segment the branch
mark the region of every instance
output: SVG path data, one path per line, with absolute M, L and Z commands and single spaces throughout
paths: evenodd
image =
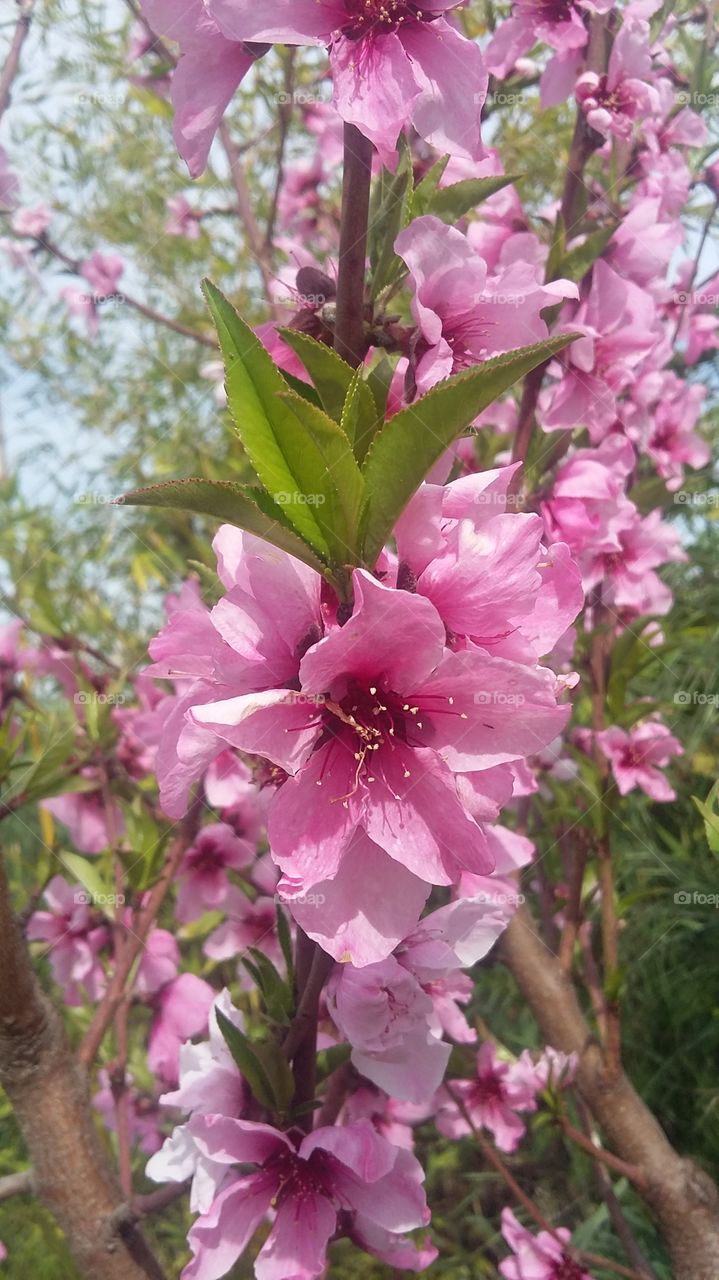
M 344 163 L 334 349 L 350 364 L 356 368 L 362 363 L 367 349 L 364 321 L 366 250 L 373 147 L 354 125 L 344 124 Z
M 29 33 L 34 5 L 34 0 L 19 0 L 19 15 L 6 61 L 0 79 L 0 120 L 10 104 L 12 86 L 19 69 L 21 52 L 26 39 Z
M 618 1156 L 639 1170 L 646 1183 L 639 1191 L 659 1224 L 672 1256 L 675 1280 L 715 1280 L 719 1273 L 719 1192 L 709 1175 L 691 1160 L 675 1151 L 658 1123 L 621 1069 L 614 1078 L 608 1076 L 602 1054 L 581 1011 L 574 988 L 558 961 L 538 938 L 529 912 L 521 906 L 512 919 L 502 939 L 502 955 L 535 1017 L 547 1043 L 564 1052 L 578 1054 L 577 1088 Z
M 45 996 L 35 978 L 23 938 L 12 912 L 4 866 L 0 859 L 0 1081 L 9 1098 L 33 1166 L 32 1187 L 61 1227 L 79 1270 L 85 1280 L 164 1280 L 163 1272 L 133 1221 L 118 1222 L 115 1215 L 122 1198 L 97 1136 L 85 1075 L 70 1052 L 60 1017 Z
M 160 877 L 151 890 L 132 930 L 128 932 L 121 956 L 116 958 L 114 971 L 106 992 L 96 1011 L 79 1051 L 79 1060 L 87 1067 L 93 1062 L 106 1032 L 127 994 L 127 985 L 134 964 L 154 923 L 186 850 L 192 842 L 197 830 L 202 801 L 197 798 L 180 825 L 180 830 L 170 846 Z
M 35 1185 L 32 1170 L 29 1169 L 0 1178 L 0 1202 L 18 1195 L 35 1194 Z
M 273 277 L 265 245 L 256 220 L 239 152 L 233 141 L 228 125 L 224 120 L 218 128 L 218 136 L 225 152 L 236 197 L 238 214 L 243 225 L 248 246 L 257 263 L 262 278 L 265 295 L 274 318 L 278 317 L 279 312 L 272 295 Z

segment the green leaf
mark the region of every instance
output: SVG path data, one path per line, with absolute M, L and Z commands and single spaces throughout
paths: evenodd
M 285 962 L 288 976 L 288 981 L 292 984 L 294 977 L 294 962 L 292 944 L 292 940 L 287 918 L 281 906 L 277 902 L 276 906 L 277 926 L 277 933 Z
M 364 552 L 365 563 L 371 567 L 403 510 L 431 467 L 475 417 L 519 379 L 568 345 L 577 335 L 557 336 L 527 347 L 495 357 L 461 374 L 448 378 L 385 423 L 377 435 L 368 453 L 363 469 L 369 505 Z
M 320 409 L 287 390 L 281 397 L 296 418 L 299 438 L 303 443 L 303 457 L 294 467 L 306 485 L 315 484 L 315 490 L 304 490 L 315 505 L 315 517 L 336 564 L 355 563 L 359 560 L 359 530 L 365 491 L 364 481 L 347 436 L 342 428 Z
M 257 1052 L 260 1046 L 253 1044 L 244 1033 L 229 1020 L 219 1009 L 215 1008 L 215 1014 L 219 1028 L 234 1060 L 256 1099 L 263 1106 L 273 1110 L 276 1105 L 276 1098 L 272 1080 L 265 1064 Z
M 246 957 L 242 957 L 243 962 L 252 973 L 264 1000 L 270 1017 L 278 1023 L 286 1022 L 292 1012 L 294 1004 L 293 995 L 288 983 L 282 977 L 272 962 L 263 952 L 256 948 L 249 948 L 252 960 L 248 961 Z
M 576 282 L 580 281 L 594 264 L 606 247 L 615 232 L 618 222 L 608 225 L 588 234 L 582 243 L 560 257 L 556 265 L 556 278 L 566 278 Z
M 292 1071 L 280 1045 L 273 1041 L 266 1041 L 253 1046 L 256 1057 L 260 1062 L 269 1080 L 274 1100 L 274 1108 L 281 1113 L 288 1113 L 295 1091 L 295 1083 Z
M 64 851 L 58 855 L 61 862 L 72 878 L 78 882 L 86 892 L 87 905 L 95 906 L 114 916 L 118 905 L 123 906 L 117 902 L 113 880 L 103 878 L 96 857 L 91 861 L 73 852 Z
M 426 212 L 431 214 L 450 224 L 455 223 L 488 198 L 505 187 L 518 181 L 522 175 L 513 174 L 476 179 L 467 179 L 436 190 L 430 198 Z M 416 216 L 413 202 L 412 214 Z
M 719 801 L 719 781 L 713 785 L 705 803 L 695 796 L 691 797 L 696 807 L 703 818 L 707 840 L 711 851 L 719 854 L 719 812 L 717 808 Z
M 449 162 L 451 156 L 445 155 L 435 162 L 413 190 L 411 212 L 413 218 L 429 212 L 430 203 L 436 191 Z
M 299 357 L 311 378 L 325 412 L 335 421 L 339 423 L 342 414 L 342 410 L 354 373 L 354 369 L 331 348 L 302 332 L 295 330 L 284 328 L 279 330 L 283 339 Z
M 413 190 L 412 167 L 408 149 L 404 147 L 396 173 L 391 174 L 383 167 L 375 184 L 369 222 L 368 246 L 370 262 L 370 295 L 374 299 L 388 286 L 394 283 L 406 269 L 394 251 L 394 243 L 398 234 L 410 222 Z
M 287 519 L 311 547 L 326 558 L 330 552 L 311 503 L 307 501 L 320 491 L 322 465 L 313 449 L 308 448 L 297 417 L 285 401 L 287 383 L 258 338 L 239 316 L 221 292 L 208 281 L 203 281 L 203 289 L 216 326 L 225 363 L 228 406 L 246 453 L 263 487 L 283 508 Z
M 211 516 L 237 526 L 262 538 L 306 563 L 319 572 L 326 572 L 326 565 L 288 524 L 284 511 L 262 490 L 224 481 L 211 481 L 198 477 L 190 477 L 133 490 L 123 496 L 122 501 L 125 505 L 153 506 Z
M 382 419 L 378 413 L 372 392 L 362 375 L 362 370 L 358 369 L 354 373 L 342 411 L 341 424 L 342 429 L 353 445 L 354 455 L 361 466 L 373 438 L 381 423 Z

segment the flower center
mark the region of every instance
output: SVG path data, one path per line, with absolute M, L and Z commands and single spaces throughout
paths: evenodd
M 518 0 L 516 7 L 519 15 L 532 20 L 536 23 L 558 24 L 570 21 L 573 10 L 572 0 Z
M 188 856 L 188 862 L 194 871 L 202 873 L 210 873 L 224 868 L 225 864 L 224 854 L 216 841 L 210 837 L 202 841 Z
M 477 1079 L 472 1088 L 472 1100 L 475 1104 L 484 1105 L 504 1102 L 504 1091 L 501 1077 L 494 1072 L 486 1072 Z
M 412 717 L 418 728 L 422 728 L 422 721 L 417 719 L 419 708 L 402 701 L 398 695 L 374 685 L 365 687 L 352 680 L 348 686 L 347 694 L 339 701 L 326 700 L 322 734 L 319 745 L 333 737 L 351 748 L 357 765 L 354 784 L 348 796 L 336 797 L 344 801 L 356 791 L 361 779 L 369 782 L 375 781 L 372 765 L 374 756 L 384 745 L 393 750 L 395 741 L 408 742 L 409 721 Z
M 332 1174 L 330 1163 L 322 1151 L 314 1151 L 308 1160 L 303 1160 L 295 1153 L 289 1150 L 285 1150 L 272 1157 L 263 1168 L 278 1180 L 278 1187 L 272 1202 L 273 1207 L 278 1207 L 289 1198 L 304 1198 L 322 1195 L 332 1200 Z
M 556 1265 L 552 1275 L 552 1280 L 586 1280 L 587 1274 L 579 1264 L 565 1255 L 563 1255 L 561 1261 Z
M 407 0 L 345 0 L 348 21 L 341 29 L 341 33 L 350 40 L 357 40 L 370 35 L 374 36 L 396 32 L 402 24 L 408 21 L 431 21 L 441 15 L 425 12 L 420 4 L 412 3 Z

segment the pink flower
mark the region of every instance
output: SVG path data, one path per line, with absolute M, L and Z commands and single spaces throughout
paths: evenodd
M 99 792 L 76 792 L 53 797 L 42 801 L 42 806 L 67 828 L 74 847 L 83 853 L 98 854 L 110 845 L 110 823 L 114 834 L 120 834 L 123 828 L 122 814 L 118 807 L 112 803 L 109 815 L 103 798 Z
M 197 240 L 200 234 L 200 226 L 201 216 L 190 204 L 183 194 L 168 198 L 167 205 L 167 215 L 164 225 L 164 230 L 166 234 L 185 238 L 189 240 Z
M 17 209 L 13 215 L 11 222 L 12 229 L 17 235 L 37 238 L 42 236 L 52 220 L 52 211 L 47 204 L 42 203 L 34 207 Z
M 488 280 L 487 266 L 461 232 L 430 215 L 416 218 L 396 239 L 395 250 L 408 266 L 414 293 L 412 311 L 421 334 L 415 378 L 418 391 L 423 392 L 448 375 L 496 354 L 546 339 L 548 330 L 540 310 L 566 297 L 579 298 L 576 284 L 559 279 L 546 286 L 539 283 L 534 267 L 525 262 L 513 262 Z
M 156 1102 L 135 1087 L 132 1076 L 127 1076 L 125 1083 L 128 1098 L 129 1134 L 130 1140 L 138 1145 L 140 1150 L 150 1156 L 162 1146 L 162 1140 L 158 1128 L 160 1116 Z M 117 1126 L 116 1109 L 109 1072 L 103 1067 L 98 1073 L 98 1083 L 100 1087 L 93 1097 L 93 1106 L 100 1114 L 107 1129 L 114 1131 Z
M 622 417 L 627 434 L 642 452 L 649 456 L 671 492 L 679 488 L 683 479 L 685 466 L 696 468 L 704 467 L 710 459 L 710 446 L 694 429 L 702 411 L 706 390 L 701 385 L 688 383 L 669 370 L 647 372 L 640 377 L 632 388 L 630 400 L 621 407 Z
M 427 1224 L 429 1217 L 422 1185 L 423 1173 L 413 1154 L 384 1140 L 367 1120 L 346 1126 L 319 1128 L 296 1143 L 288 1135 L 267 1125 L 216 1115 L 195 1115 L 189 1126 L 199 1150 L 209 1159 L 227 1165 L 255 1165 L 254 1171 L 235 1176 L 222 1190 L 209 1211 L 194 1223 L 188 1238 L 194 1257 L 183 1272 L 183 1280 L 216 1280 L 230 1270 L 271 1208 L 277 1209 L 272 1228 L 255 1262 L 256 1280 L 310 1280 L 325 1271 L 327 1243 L 339 1228 L 376 1254 L 403 1246 L 412 1252 L 404 1233 Z M 437 1255 L 432 1250 L 423 1265 Z
M 567 709 L 556 705 L 556 678 L 547 671 L 518 665 L 476 649 L 453 653 L 445 649 L 445 626 L 432 604 L 423 597 L 383 586 L 362 569 L 354 573 L 355 609 L 349 621 L 309 647 L 299 665 L 299 687 L 274 688 L 192 708 L 191 720 L 221 735 L 242 751 L 261 754 L 292 775 L 278 790 L 270 807 L 268 831 L 273 857 L 300 892 L 339 875 L 352 837 L 359 827 L 392 858 L 428 884 L 454 884 L 464 867 L 481 873 L 491 868 L 481 828 L 467 814 L 458 795 L 454 774 L 518 758 L 552 739 L 566 719 Z M 220 608 L 214 610 L 229 639 L 232 627 L 245 626 L 243 612 Z M 273 661 L 269 672 L 276 677 L 279 669 Z M 475 691 L 485 690 L 480 704 Z M 514 713 L 521 696 L 521 715 Z
M 656 328 L 656 307 L 649 294 L 631 281 L 623 279 L 601 258 L 593 267 L 591 287 L 567 327 L 571 331 L 583 330 L 586 336 L 572 343 L 558 364 L 564 371 L 561 381 L 544 395 L 541 402 L 541 422 L 545 429 L 583 425 L 588 428 L 593 443 L 597 443 L 614 424 L 617 414 L 616 396 L 633 382 L 635 368 L 655 346 L 660 336 Z
M 473 984 L 460 971 L 485 956 L 504 929 L 511 914 L 483 901 L 465 899 L 440 908 L 423 919 L 388 959 L 358 969 L 348 963 L 336 968 L 327 987 L 328 1009 L 339 1030 L 352 1046 L 352 1062 L 360 1073 L 398 1100 L 423 1104 L 440 1085 L 451 1047 L 442 1041 L 443 1032 L 459 1043 L 471 1043 L 477 1036 L 458 1007 L 470 998 Z
M 655 720 L 647 720 L 633 725 L 628 732 L 614 726 L 600 732 L 596 735 L 601 751 L 610 762 L 617 787 L 622 796 L 638 787 L 656 801 L 671 801 L 676 798 L 676 794 L 660 770 L 670 763 L 672 757 L 683 754 L 683 747 L 664 724 Z
M 178 1077 L 180 1046 L 189 1038 L 206 1030 L 209 1012 L 215 998 L 215 993 L 208 983 L 191 973 L 184 973 L 161 989 L 156 999 L 156 1015 L 151 1029 L 148 1048 L 148 1065 L 153 1072 L 168 1082 L 175 1082 Z
M 187 164 L 192 177 L 198 177 L 206 167 L 212 141 L 226 109 L 238 86 L 262 50 L 248 48 L 242 43 L 224 37 L 209 12 L 209 6 L 202 0 L 184 0 L 179 7 L 175 0 L 141 0 L 143 13 L 156 32 L 176 41 L 180 47 L 180 58 L 172 75 L 171 96 L 174 109 L 174 137 L 178 152 Z
M 161 1096 L 160 1105 L 189 1114 L 213 1112 L 236 1118 L 244 1115 L 250 1101 L 250 1094 L 219 1028 L 216 1016 L 217 1009 L 234 1025 L 243 1030 L 243 1016 L 231 1003 L 229 992 L 225 989 L 215 998 L 209 1017 L 209 1040 L 198 1044 L 186 1043 L 181 1046 L 179 1056 L 179 1085 L 177 1089 Z M 146 1166 L 147 1176 L 158 1182 L 184 1182 L 191 1178 L 190 1208 L 194 1212 L 206 1213 L 229 1174 L 227 1166 L 205 1158 L 195 1144 L 186 1123 L 176 1127 Z
M 384 164 L 394 168 L 398 133 L 411 122 L 419 135 L 440 151 L 479 159 L 483 153 L 480 137 L 480 114 L 486 93 L 487 76 L 478 45 L 462 37 L 442 15 L 457 6 L 457 0 L 343 0 L 208 0 L 209 11 L 228 40 L 266 40 L 279 43 L 329 45 L 334 84 L 334 104 L 342 119 L 353 124 L 374 143 Z
M 575 87 L 576 100 L 585 113 L 590 126 L 605 137 L 613 136 L 626 140 L 631 139 L 636 121 L 651 115 L 659 106 L 658 96 L 653 86 L 647 82 L 651 76 L 651 62 L 649 28 L 647 23 L 640 19 L 626 16 L 613 44 L 606 76 L 589 70 L 580 76 Z
M 64 1001 L 74 1008 L 87 1001 L 96 1002 L 104 992 L 105 974 L 99 954 L 110 942 L 110 929 L 95 919 L 91 910 L 89 894 L 78 886 L 72 886 L 61 876 L 57 875 L 50 880 L 43 894 L 48 910 L 33 912 L 27 926 L 27 938 L 31 941 L 43 941 L 49 944 L 48 951 L 53 978 L 64 989 Z
M 453 649 L 463 647 L 466 636 L 493 654 L 532 664 L 550 652 L 578 614 L 584 599 L 580 579 L 567 547 L 559 543 L 546 546 L 542 522 L 537 516 L 507 511 L 507 490 L 516 465 L 458 480 L 444 487 L 426 484 L 418 490 L 397 523 L 396 534 L 399 563 L 397 582 L 408 582 L 431 601 L 443 619 Z
M 457 1079 L 449 1081 L 451 1093 L 440 1094 L 441 1104 L 437 1117 L 437 1127 L 446 1137 L 457 1138 L 471 1133 L 471 1127 L 451 1094 L 459 1098 L 476 1128 L 485 1128 L 491 1132 L 499 1151 L 515 1152 L 527 1128 L 517 1112 L 534 1112 L 537 1107 L 536 1096 L 544 1086 L 545 1081 L 526 1050 L 515 1062 L 509 1063 L 500 1059 L 493 1044 L 485 1043 L 480 1047 L 477 1059 L 477 1073 L 474 1079 Z
M 80 273 L 91 285 L 96 294 L 102 297 L 106 297 L 116 292 L 119 280 L 124 270 L 123 260 L 117 255 L 111 254 L 105 254 L 96 251 L 80 265 Z
M 502 1234 L 515 1255 L 500 1263 L 499 1272 L 507 1280 L 591 1280 L 591 1276 L 565 1249 L 571 1239 L 571 1233 L 565 1228 L 558 1228 L 554 1236 L 544 1230 L 534 1236 L 522 1226 L 509 1208 L 504 1208 L 502 1212 Z
M 226 874 L 228 869 L 239 870 L 253 860 L 255 850 L 252 844 L 237 837 L 229 826 L 223 823 L 214 823 L 203 828 L 185 854 L 179 873 L 180 881 L 175 911 L 178 921 L 185 923 L 197 919 L 206 911 L 216 910 L 222 907 L 229 887 L 229 881 Z
M 257 948 L 269 957 L 278 968 L 283 966 L 283 958 L 276 931 L 277 917 L 275 899 L 260 893 L 253 903 L 242 890 L 233 885 L 229 887 L 223 906 L 226 918 L 209 936 L 203 946 L 204 954 L 216 961 L 233 959 L 238 961 L 238 974 L 242 984 L 248 985 L 248 976 L 245 967 L 239 963 L 250 947 Z

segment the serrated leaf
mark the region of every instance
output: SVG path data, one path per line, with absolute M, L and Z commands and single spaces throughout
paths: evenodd
M 514 174 L 475 179 L 467 179 L 436 190 L 429 200 L 427 212 L 450 224 L 455 223 L 484 201 L 505 187 L 518 181 L 522 176 Z
M 221 292 L 206 279 L 202 287 L 216 326 L 225 364 L 228 407 L 249 460 L 263 487 L 282 508 L 288 521 L 306 542 L 322 557 L 328 558 L 329 550 L 311 502 L 306 501 L 319 491 L 321 467 L 314 451 L 306 447 L 297 417 L 285 402 L 287 383 L 255 333 L 240 317 Z
M 404 265 L 394 252 L 394 243 L 399 233 L 410 221 L 413 190 L 412 168 L 408 151 L 405 147 L 396 171 L 393 175 L 383 168 L 375 183 L 369 224 L 368 245 L 370 261 L 370 296 L 374 299 L 385 288 L 399 278 L 405 269 Z
M 355 370 L 332 349 L 301 332 L 289 329 L 281 329 L 280 334 L 302 361 L 309 374 L 318 393 L 323 410 L 337 423 L 341 422 L 344 406 L 355 376 Z M 368 417 L 376 412 L 370 388 L 363 382 L 361 393 L 363 402 L 362 410 Z
M 278 1023 L 286 1022 L 293 1010 L 294 1002 L 291 988 L 268 957 L 259 948 L 249 948 L 252 960 L 248 961 L 247 957 L 242 957 L 243 963 L 252 971 L 271 1018 Z
M 364 553 L 365 563 L 371 568 L 404 508 L 432 466 L 475 417 L 519 379 L 568 345 L 577 335 L 558 335 L 540 343 L 498 356 L 438 384 L 425 395 L 387 421 L 378 433 L 368 453 L 363 469 L 366 485 L 368 508 Z
M 362 370 L 354 371 L 342 412 L 341 423 L 342 430 L 352 443 L 355 458 L 361 466 L 373 438 L 381 424 L 382 418 L 378 413 L 372 392 L 362 375 Z
M 276 1104 L 275 1092 L 270 1076 L 265 1065 L 256 1052 L 259 1047 L 254 1045 L 243 1032 L 230 1021 L 219 1009 L 215 1008 L 215 1014 L 219 1028 L 234 1060 L 256 1099 L 261 1105 L 273 1110 Z
M 262 538 L 299 559 L 321 573 L 326 571 L 326 565 L 288 524 L 283 510 L 261 489 L 244 487 L 234 482 L 210 481 L 197 476 L 185 479 L 175 480 L 130 491 L 122 499 L 124 505 L 152 506 L 210 516 L 235 525 Z
M 288 405 L 300 428 L 306 460 L 297 466 L 298 472 L 307 471 L 307 483 L 314 483 L 316 488 L 307 495 L 316 503 L 316 519 L 335 562 L 341 564 L 357 562 L 359 555 L 358 535 L 364 500 L 364 481 L 349 440 L 343 429 L 322 410 L 286 390 L 281 398 Z
M 435 162 L 416 186 L 412 195 L 411 214 L 413 218 L 426 214 L 429 210 L 430 202 L 436 191 L 449 162 L 451 156 L 445 155 Z

